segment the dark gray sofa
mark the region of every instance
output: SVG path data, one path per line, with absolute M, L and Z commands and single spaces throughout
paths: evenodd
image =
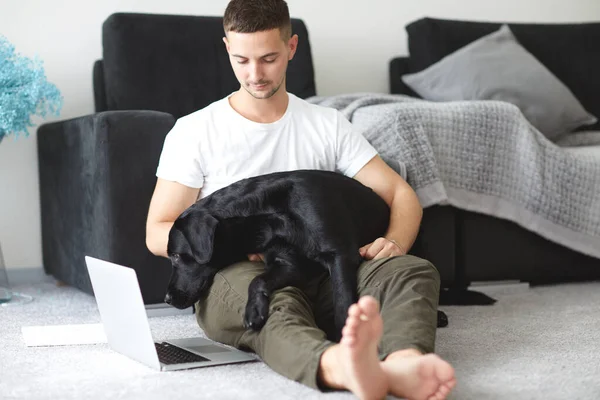
M 441 272 L 445 287 L 463 289 L 474 281 L 517 280 L 540 284 L 581 280 L 600 280 L 600 260 L 573 251 L 530 232 L 512 222 L 448 206 L 433 206 L 425 210 L 421 233 L 413 250 L 416 254 L 430 259 Z M 508 24 L 521 44 L 567 85 L 588 111 L 600 117 L 600 23 L 570 24 Z M 407 25 L 409 56 L 393 58 L 389 64 L 390 92 L 418 97 L 401 79 L 402 75 L 423 70 L 467 44 L 500 28 L 500 23 L 461 21 L 424 18 Z M 584 128 L 590 130 L 600 130 L 600 124 Z

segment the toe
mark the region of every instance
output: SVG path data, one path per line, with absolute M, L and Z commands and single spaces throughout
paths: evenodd
M 348 312 L 348 316 L 353 317 L 357 317 L 361 314 L 361 310 L 358 305 L 359 304 L 353 304 L 349 307 Z
M 360 323 L 360 318 L 356 317 L 349 317 L 346 319 L 345 326 L 353 329 L 357 328 Z
M 352 337 L 356 336 L 356 331 L 353 329 L 347 326 L 342 329 L 342 333 L 343 337 Z
M 360 298 L 358 305 L 362 311 L 368 318 L 374 316 L 379 313 L 379 305 L 377 301 L 374 297 L 366 295 Z

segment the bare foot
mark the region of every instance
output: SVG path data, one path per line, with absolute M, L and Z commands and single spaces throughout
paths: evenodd
M 417 352 L 418 355 L 390 354 L 385 361 L 381 362 L 381 366 L 388 378 L 390 393 L 398 397 L 405 398 L 409 400 L 444 400 L 455 385 L 456 381 L 453 367 L 448 363 L 435 354 L 430 354 L 422 355 Z
M 324 352 L 321 361 L 321 377 L 324 383 L 335 388 L 348 389 L 362 400 L 372 400 L 385 398 L 388 391 L 388 382 L 380 363 L 377 349 L 383 330 L 383 322 L 379 313 L 379 305 L 373 297 L 365 296 L 349 308 L 347 321 L 342 331 L 342 338 L 339 344 L 332 346 Z

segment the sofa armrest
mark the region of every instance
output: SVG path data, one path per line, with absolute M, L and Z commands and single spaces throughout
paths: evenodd
M 409 66 L 409 57 L 396 57 L 391 60 L 389 66 L 390 94 L 402 94 L 411 96 L 419 98 L 418 94 L 417 94 L 404 83 L 401 79 L 402 75 L 410 73 Z
M 134 268 L 138 275 L 145 303 L 161 303 L 171 270 L 168 260 L 154 256 L 147 249 L 145 243 L 145 224 L 150 200 L 156 181 L 155 173 L 165 137 L 176 121 L 171 114 L 151 111 L 108 111 L 40 126 L 37 134 L 42 230 L 43 268 L 60 280 L 91 294 L 92 290 L 84 260 L 85 254 Z

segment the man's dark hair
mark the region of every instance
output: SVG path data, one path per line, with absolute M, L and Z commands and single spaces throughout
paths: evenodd
M 286 42 L 291 38 L 291 24 L 288 6 L 285 0 L 231 0 L 228 5 L 224 14 L 223 23 L 225 32 L 252 33 L 276 29 L 280 30 L 282 40 Z

